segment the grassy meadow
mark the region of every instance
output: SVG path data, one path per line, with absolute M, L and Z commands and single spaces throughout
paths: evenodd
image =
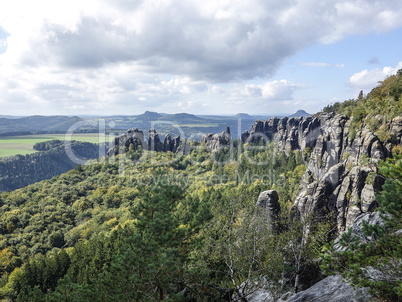
M 0 137 L 0 157 L 4 157 L 13 156 L 19 154 L 24 155 L 36 152 L 33 148 L 34 144 L 40 142 L 51 140 L 63 140 L 67 139 L 65 134 L 45 134 L 41 135 L 34 135 L 14 136 L 10 136 Z M 101 143 L 105 141 L 102 137 L 99 138 L 99 133 L 80 133 L 72 135 L 72 140 L 93 143 Z M 107 135 L 105 140 L 109 141 L 109 137 Z

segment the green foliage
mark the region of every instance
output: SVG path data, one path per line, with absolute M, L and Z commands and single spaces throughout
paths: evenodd
M 298 192 L 301 179 L 306 169 L 305 162 L 308 153 L 294 152 L 278 152 L 274 145 L 249 144 L 245 147 L 234 141 L 234 150 L 222 149 L 213 154 L 207 149 L 195 144 L 191 154 L 156 153 L 143 150 L 130 150 L 116 157 L 102 159 L 74 169 L 60 176 L 11 192 L 0 194 L 0 250 L 1 272 L 0 297 L 12 301 L 152 301 L 164 299 L 170 301 L 220 301 L 233 299 L 233 295 L 242 296 L 254 290 L 253 285 L 265 276 L 272 281 L 266 288 L 276 297 L 289 286 L 284 287 L 278 282 L 284 274 L 289 275 L 293 286 L 299 276 L 315 276 L 319 251 L 329 231 L 316 224 L 306 234 L 307 224 L 291 220 L 290 207 Z M 271 230 L 268 218 L 254 205 L 260 193 L 268 189 L 278 190 L 284 219 L 292 222 L 292 228 L 283 229 L 281 235 Z M 303 251 L 300 258 L 292 259 L 289 248 L 289 240 Z M 56 261 L 63 254 L 64 261 Z M 283 258 L 289 259 L 285 266 Z
M 383 186 L 382 194 L 378 196 L 378 198 L 381 208 L 380 208 L 383 213 L 387 213 L 391 215 L 390 218 L 386 216 L 385 217 L 391 227 L 397 230 L 402 229 L 402 154 L 394 154 L 393 158 L 389 158 L 384 162 L 380 166 L 379 172 L 386 178 L 386 182 Z
M 221 204 L 217 205 L 214 217 L 206 230 L 205 229 L 207 240 L 201 252 L 199 264 L 201 269 L 207 271 L 211 271 L 214 275 L 214 280 L 220 284 L 220 287 L 235 292 L 238 297 L 245 297 L 254 290 L 254 284 L 261 281 L 261 276 L 266 276 L 272 281 L 267 289 L 274 295 L 279 292 L 281 286 L 279 282 L 284 269 L 283 262 L 283 254 L 281 249 L 281 245 L 277 245 L 277 237 L 272 234 L 269 223 L 267 223 L 268 218 L 263 211 L 247 204 L 247 200 L 238 198 L 230 199 L 223 197 Z
M 39 151 L 47 151 L 54 148 L 62 146 L 64 143 L 63 141 L 59 140 L 50 140 L 52 141 L 47 141 L 35 143 L 33 147 L 34 150 Z
M 337 113 L 342 113 L 348 116 L 349 118 L 352 114 L 353 110 L 357 105 L 358 101 L 356 100 L 350 99 L 350 100 L 342 102 L 343 103 L 337 102 L 333 104 L 325 106 L 322 111 L 326 113 L 336 112 Z

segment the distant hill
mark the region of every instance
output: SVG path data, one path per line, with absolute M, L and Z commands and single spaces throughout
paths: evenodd
M 27 132 L 40 131 L 67 131 L 70 127 L 78 122 L 84 121 L 80 117 L 56 116 L 42 116 L 36 115 L 32 116 L 14 119 L 4 118 L 0 118 L 0 133 L 9 133 L 22 132 L 29 131 Z
M 140 115 L 136 116 L 136 119 L 140 120 L 147 121 L 157 120 L 163 116 L 163 115 L 160 114 L 156 112 L 146 111 L 146 112 Z
M 184 113 L 178 113 L 176 114 L 171 114 L 167 116 L 161 117 L 159 120 L 176 122 L 180 124 L 193 123 L 204 123 L 206 120 L 202 118 L 192 114 Z
M 17 116 L 5 115 L 0 115 L 0 118 L 15 119 L 21 118 L 21 116 Z
M 295 117 L 302 117 L 300 116 L 307 117 L 312 115 L 303 110 L 298 110 L 297 112 L 287 117 L 290 117 L 288 118 Z
M 254 117 L 246 113 L 239 113 L 235 115 L 236 118 L 247 119 L 255 119 Z

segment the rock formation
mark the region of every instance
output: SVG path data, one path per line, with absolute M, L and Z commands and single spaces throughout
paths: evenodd
M 265 121 L 257 120 L 248 132 L 244 132 L 241 137 L 243 143 L 263 141 L 275 142 L 279 149 L 287 153 L 294 150 L 307 151 L 311 154 L 305 174 L 302 179 L 301 190 L 295 202 L 293 207 L 302 217 L 311 214 L 323 216 L 329 213 L 334 213 L 339 232 L 345 231 L 360 214 L 373 211 L 376 206 L 375 193 L 379 192 L 384 181 L 377 173 L 376 163 L 390 155 L 392 146 L 391 142 L 383 143 L 365 124 L 352 135 L 350 128 L 351 121 L 345 115 L 322 114 L 318 117 L 282 118 L 271 118 Z M 395 144 L 400 144 L 402 140 L 402 117 L 396 117 L 386 126 L 392 137 L 391 141 Z
M 148 149 L 148 145 L 144 139 L 144 135 L 142 131 L 137 128 L 132 128 L 127 131 L 127 133 L 114 138 L 113 143 L 112 141 L 112 146 L 107 152 L 107 156 L 112 156 L 117 155 L 120 153 L 124 152 L 129 149 L 130 145 L 132 145 L 135 151 L 136 150 L 140 148 L 143 149 Z
M 166 134 L 163 142 L 161 142 L 158 134 L 155 129 L 149 129 L 148 142 L 145 140 L 143 132 L 137 128 L 132 128 L 134 129 L 129 129 L 126 133 L 117 137 L 113 140 L 111 148 L 107 151 L 107 156 L 114 156 L 125 152 L 129 150 L 131 144 L 134 151 L 139 149 L 155 151 L 166 152 L 170 151 L 175 153 L 180 151 L 182 147 L 180 136 L 176 137 L 172 139 L 170 134 Z
M 271 225 L 273 229 L 277 229 L 277 224 L 276 226 L 275 221 L 277 221 L 277 217 L 280 215 L 281 211 L 278 194 L 275 190 L 268 190 L 261 193 L 260 194 L 257 201 L 257 206 L 258 206 L 263 209 L 264 213 L 268 218 Z
M 224 147 L 226 147 L 230 148 L 232 140 L 231 139 L 230 130 L 229 126 L 227 126 L 225 131 L 223 131 L 220 135 L 218 134 L 214 134 L 210 133 L 207 135 L 202 136 L 201 141 L 201 143 L 208 147 L 214 152 Z
M 366 243 L 370 241 L 374 240 L 374 238 L 365 235 L 363 231 L 363 223 L 367 223 L 369 225 L 379 225 L 384 226 L 385 222 L 381 217 L 378 211 L 373 213 L 367 212 L 368 213 L 363 213 L 357 217 L 356 218 L 351 226 L 351 235 L 353 236 L 357 236 L 359 239 L 361 243 Z M 340 235 L 335 239 L 334 243 L 335 249 L 338 251 L 346 250 L 346 247 L 342 247 L 340 244 L 341 235 Z
M 149 129 L 148 142 L 148 149 L 154 151 L 164 151 L 164 146 L 161 142 L 157 133 L 155 129 Z

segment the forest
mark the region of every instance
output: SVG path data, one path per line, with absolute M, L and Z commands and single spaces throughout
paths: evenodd
M 280 151 L 275 144 L 266 142 L 244 143 L 240 140 L 233 140 L 233 148 L 221 148 L 213 152 L 206 146 L 198 142 L 189 142 L 190 151 L 186 153 L 158 152 L 129 148 L 117 156 L 95 159 L 68 172 L 17 190 L 0 194 L 0 301 L 246 301 L 252 293 L 261 288 L 268 292 L 272 301 L 277 301 L 284 293 L 304 290 L 330 274 L 341 274 L 356 286 L 369 287 L 372 295 L 384 301 L 402 301 L 401 263 L 402 249 L 402 149 L 384 129 L 387 122 L 402 114 L 402 70 L 397 75 L 387 78 L 368 95 L 326 107 L 322 111 L 345 114 L 351 121 L 351 129 L 358 129 L 367 124 L 382 141 L 392 145 L 392 151 L 387 158 L 376 163 L 379 173 L 384 180 L 382 191 L 376 195 L 377 205 L 375 211 L 381 213 L 385 221 L 384 225 L 364 225 L 363 232 L 374 240 L 362 243 L 347 230 L 339 242 L 345 249 L 336 249 L 334 242 L 338 235 L 332 212 L 328 211 L 300 219 L 292 208 L 308 168 L 312 151 L 308 148 L 288 152 Z M 280 210 L 274 218 L 257 203 L 260 193 L 275 189 L 279 198 Z M 374 125 L 372 116 L 383 115 Z M 372 274 L 384 274 L 375 279 Z

